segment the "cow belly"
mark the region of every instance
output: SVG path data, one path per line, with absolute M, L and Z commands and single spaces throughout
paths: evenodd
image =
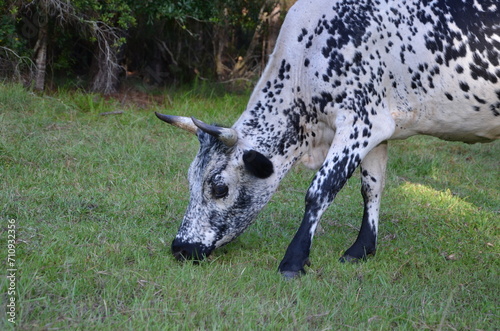
M 468 143 L 483 142 L 489 142 L 500 138 L 500 116 L 495 116 L 488 112 L 474 112 L 465 102 L 468 100 L 462 100 L 462 103 L 446 103 L 432 102 L 420 104 L 420 108 L 411 108 L 396 107 L 391 110 L 391 115 L 396 124 L 396 130 L 390 139 L 404 139 L 414 135 L 420 134 L 433 136 L 444 140 L 455 141 L 460 141 Z

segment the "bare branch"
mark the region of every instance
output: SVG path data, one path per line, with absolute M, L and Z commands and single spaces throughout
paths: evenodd
M 26 83 L 30 82 L 36 70 L 36 65 L 30 58 L 25 56 L 21 56 L 11 49 L 0 45 L 0 50 L 3 51 L 3 54 L 0 53 L 0 76 L 5 78 L 10 77 L 14 77 L 16 81 Z

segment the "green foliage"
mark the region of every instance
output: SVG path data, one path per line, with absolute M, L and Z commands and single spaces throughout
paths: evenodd
M 71 2 L 76 12 L 84 15 L 85 19 L 93 20 L 102 22 L 112 27 L 118 27 L 124 29 L 126 29 L 135 24 L 135 19 L 128 3 L 126 0 L 108 0 L 104 1 L 92 0 L 78 0 Z
M 240 0 L 222 1 L 191 0 L 173 1 L 154 0 L 144 1 L 118 0 L 77 0 L 71 1 L 61 0 L 39 1 L 0 0 L 0 45 L 14 52 L 14 68 L 20 56 L 26 56 L 34 61 L 40 28 L 48 28 L 48 45 L 47 72 L 54 84 L 60 76 L 69 80 L 83 77 L 89 81 L 109 63 L 96 60 L 102 58 L 102 39 L 100 45 L 94 27 L 101 27 L 104 34 L 98 34 L 103 39 L 113 35 L 111 44 L 118 63 L 130 72 L 139 73 L 143 80 L 155 85 L 171 82 L 190 81 L 196 77 L 227 79 L 235 63 L 234 59 L 246 54 L 246 50 L 252 39 L 255 29 L 261 22 L 260 14 L 263 5 L 273 6 L 272 2 Z M 256 49 L 255 65 L 260 64 L 258 58 L 263 53 Z M 228 68 L 225 73 L 215 72 L 220 67 Z M 9 56 L 0 52 L 2 58 Z
M 500 200 L 498 168 L 499 143 L 471 145 L 444 142 L 424 137 L 391 143 L 387 187 L 382 206 L 378 255 L 363 264 L 341 264 L 337 260 L 357 235 L 362 212 L 358 175 L 353 177 L 324 216 L 314 242 L 311 259 L 313 264 L 304 277 L 286 282 L 277 274 L 277 266 L 300 221 L 305 192 L 314 173 L 301 167 L 292 170 L 254 225 L 234 242 L 215 251 L 209 260 L 198 265 L 176 262 L 171 255 L 169 245 L 177 230 L 188 202 L 187 169 L 199 146 L 196 138 L 155 119 L 153 110 L 192 116 L 229 125 L 238 117 L 248 99 L 247 95 L 237 96 L 200 84 L 200 90 L 165 91 L 168 104 L 145 111 L 122 105 L 115 101 L 73 92 L 42 96 L 26 93 L 20 86 L 0 85 L 0 248 L 5 255 L 7 220 L 16 219 L 17 307 L 16 330 L 60 329 L 93 330 L 190 330 L 194 329 L 297 330 L 349 329 L 362 330 L 447 330 L 492 330 L 498 326 L 500 251 L 498 224 Z M 99 116 L 100 112 L 117 110 L 121 106 L 125 113 L 115 116 Z M 1 314 L 0 330 L 15 329 Z M 7 285 L 6 276 L 0 279 L 0 290 L 5 296 Z
M 145 16 L 147 24 L 153 24 L 158 21 L 172 19 L 184 23 L 190 18 L 199 21 L 211 22 L 215 23 L 226 22 L 223 24 L 255 24 L 259 10 L 262 5 L 260 1 L 235 0 L 227 1 L 218 0 L 214 1 L 198 0 L 167 1 L 159 0 L 154 0 L 145 2 L 129 1 L 128 5 L 137 16 Z
M 2 0 L 0 2 L 0 46 L 5 47 L 15 52 L 20 56 L 28 55 L 28 50 L 26 40 L 20 36 L 18 31 L 16 27 L 17 22 L 20 20 L 18 17 L 19 8 L 14 1 Z
M 131 10 L 125 0 L 109 0 L 105 1 L 91 0 L 80 0 L 67 2 L 60 0 L 47 1 L 42 5 L 37 1 L 22 2 L 14 0 L 3 0 L 0 7 L 0 45 L 8 48 L 20 56 L 33 56 L 32 48 L 36 45 L 39 31 L 43 27 L 48 26 L 49 30 L 48 41 L 51 57 L 47 60 L 52 73 L 61 74 L 67 77 L 74 77 L 76 71 L 79 75 L 82 68 L 88 73 L 93 51 L 95 49 L 96 37 L 93 31 L 93 22 L 100 26 L 106 25 L 111 29 L 118 31 L 124 31 L 135 24 L 135 19 Z M 124 44 L 126 40 L 121 32 L 122 37 L 113 41 L 115 49 Z M 0 57 L 11 55 L 0 53 Z M 75 48 L 79 51 L 84 52 L 76 53 Z

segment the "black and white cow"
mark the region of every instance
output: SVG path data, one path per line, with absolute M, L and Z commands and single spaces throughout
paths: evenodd
M 278 269 L 286 278 L 299 275 L 307 264 L 313 237 L 320 217 L 358 166 L 361 171 L 364 212 L 360 231 L 356 241 L 345 253 L 341 260 L 346 261 L 363 259 L 375 253 L 381 195 L 384 185 L 387 156 L 387 141 L 421 134 L 470 143 L 491 141 L 500 138 L 500 5 L 497 0 L 299 0 L 290 10 L 283 25 L 273 54 L 242 115 L 231 128 L 211 126 L 195 119 L 157 114 L 160 119 L 196 134 L 201 147 L 189 170 L 190 202 L 171 250 L 177 259 L 200 259 L 210 254 L 214 249 L 231 241 L 245 230 L 268 201 L 292 166 L 300 161 L 312 168 L 319 168 L 307 192 L 303 220 Z

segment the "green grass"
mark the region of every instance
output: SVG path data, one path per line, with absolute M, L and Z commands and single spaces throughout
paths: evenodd
M 379 247 L 376 257 L 360 264 L 340 264 L 337 260 L 356 237 L 362 212 L 358 175 L 352 178 L 322 219 L 322 227 L 314 241 L 311 259 L 313 264 L 305 277 L 287 282 L 277 273 L 277 266 L 301 219 L 305 192 L 314 173 L 301 167 L 292 171 L 253 226 L 234 242 L 216 251 L 209 260 L 198 265 L 175 262 L 169 248 L 188 202 L 187 169 L 198 148 L 196 138 L 156 120 L 153 110 L 188 115 L 228 125 L 234 121 L 245 106 L 248 95 L 232 95 L 208 88 L 165 92 L 166 106 L 141 109 L 81 93 L 63 91 L 50 97 L 31 95 L 18 86 L 0 85 L 0 257 L 6 262 L 8 220 L 16 220 L 16 292 L 16 327 L 20 330 L 169 330 L 214 329 L 375 330 L 401 329 L 459 330 L 495 330 L 500 326 L 499 239 L 500 202 L 499 143 L 476 145 L 449 143 L 425 137 L 393 142 L 390 146 L 390 163 L 381 216 Z M 9 298 L 7 279 L 2 277 L 0 284 L 3 307 Z M 14 328 L 2 312 L 0 330 Z M 122 115 L 99 116 L 104 111 L 124 110 Z

